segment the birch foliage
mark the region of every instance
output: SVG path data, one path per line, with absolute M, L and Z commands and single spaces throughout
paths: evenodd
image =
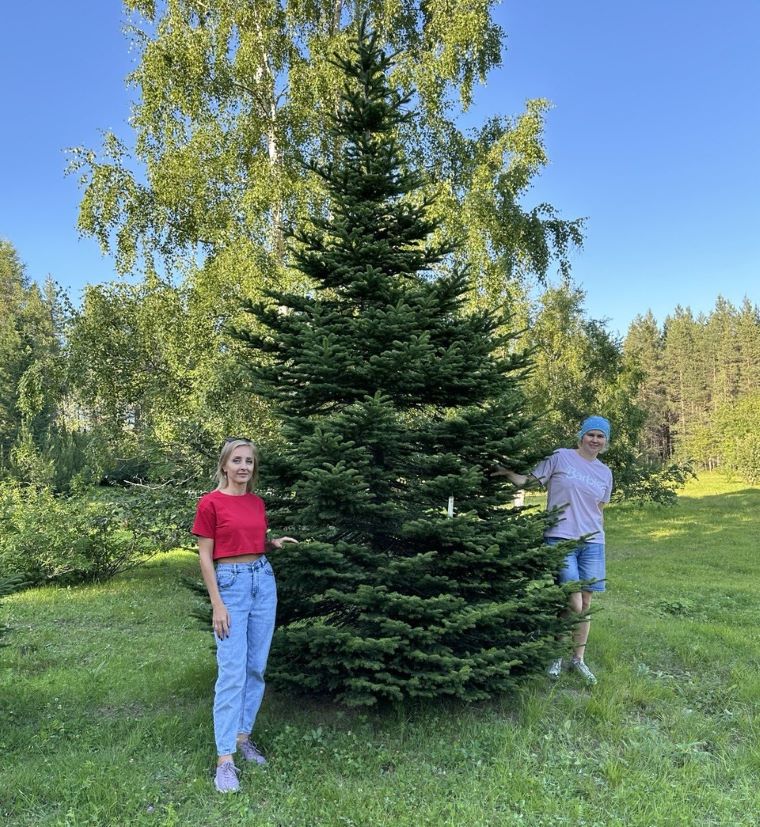
M 434 0 L 425 3 L 376 0 L 367 3 L 218 0 L 125 0 L 129 35 L 138 60 L 128 81 L 136 95 L 132 113 L 133 141 L 107 132 L 100 150 L 75 149 L 73 163 L 84 188 L 78 225 L 115 255 L 119 270 L 129 273 L 140 264 L 173 268 L 179 261 L 214 262 L 214 273 L 223 285 L 240 278 L 254 282 L 253 290 L 282 281 L 283 232 L 323 201 L 323 190 L 305 174 L 301 158 L 330 154 L 325 121 L 336 105 L 340 77 L 329 55 L 343 53 L 358 16 L 366 10 L 384 45 L 396 54 L 393 82 L 406 92 L 414 92 L 418 116 L 401 130 L 405 151 L 428 172 L 428 186 L 435 190 L 443 231 L 465 240 L 463 253 L 482 301 L 502 301 L 514 277 L 532 274 L 544 279 L 556 253 L 561 269 L 567 269 L 567 249 L 581 241 L 581 222 L 563 222 L 550 205 L 522 206 L 531 182 L 547 162 L 542 137 L 547 101 L 528 101 L 524 112 L 511 119 L 497 114 L 468 134 L 458 126 L 459 117 L 471 104 L 474 90 L 501 61 L 503 33 L 493 18 L 494 0 Z

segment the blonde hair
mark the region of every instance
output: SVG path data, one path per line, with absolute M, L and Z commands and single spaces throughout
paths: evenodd
M 250 448 L 252 453 L 254 466 L 252 474 L 246 485 L 246 492 L 249 493 L 253 492 L 258 478 L 259 460 L 257 448 L 253 442 L 247 438 L 237 437 L 227 438 L 222 446 L 216 469 L 213 478 L 217 483 L 217 489 L 226 489 L 228 482 L 226 473 L 223 469 L 235 449 L 242 446 L 246 446 Z

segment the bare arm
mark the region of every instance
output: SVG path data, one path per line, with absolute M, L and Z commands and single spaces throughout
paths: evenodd
M 494 476 L 505 476 L 515 485 L 521 488 L 525 486 L 535 479 L 531 476 L 527 475 L 519 474 L 501 465 L 496 464 L 497 470 L 491 474 Z
M 268 551 L 274 549 L 281 549 L 284 543 L 296 543 L 299 541 L 297 539 L 287 536 L 282 537 L 269 539 L 266 542 L 266 550 Z
M 198 537 L 199 558 L 201 573 L 209 595 L 212 606 L 213 622 L 213 628 L 219 638 L 223 639 L 228 636 L 231 623 L 229 614 L 218 589 L 213 561 L 214 540 L 210 538 Z

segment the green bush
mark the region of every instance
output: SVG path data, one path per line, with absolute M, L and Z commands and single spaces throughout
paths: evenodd
M 192 499 L 184 492 L 163 494 L 145 488 L 134 492 L 88 490 L 75 496 L 55 495 L 50 488 L 29 486 L 9 482 L 0 486 L 0 566 L 5 573 L 20 575 L 32 583 L 53 582 L 68 584 L 105 579 L 141 564 L 159 551 L 182 545 L 186 538 Z
M 696 477 L 690 461 L 660 465 L 644 462 L 632 452 L 620 452 L 613 462 L 602 456 L 603 461 L 608 462 L 613 469 L 615 484 L 612 498 L 614 502 L 628 501 L 640 504 L 653 503 L 664 505 L 674 505 L 677 499 L 677 491 L 682 489 L 688 480 Z

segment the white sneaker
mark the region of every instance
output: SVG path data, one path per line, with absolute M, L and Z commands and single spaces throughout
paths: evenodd
M 586 681 L 589 685 L 595 685 L 597 681 L 596 677 L 583 660 L 579 659 L 573 658 L 571 662 L 571 668 L 578 672 Z
M 559 678 L 562 670 L 563 662 L 561 657 L 551 662 L 551 663 L 547 670 L 547 674 L 551 679 L 556 680 Z

